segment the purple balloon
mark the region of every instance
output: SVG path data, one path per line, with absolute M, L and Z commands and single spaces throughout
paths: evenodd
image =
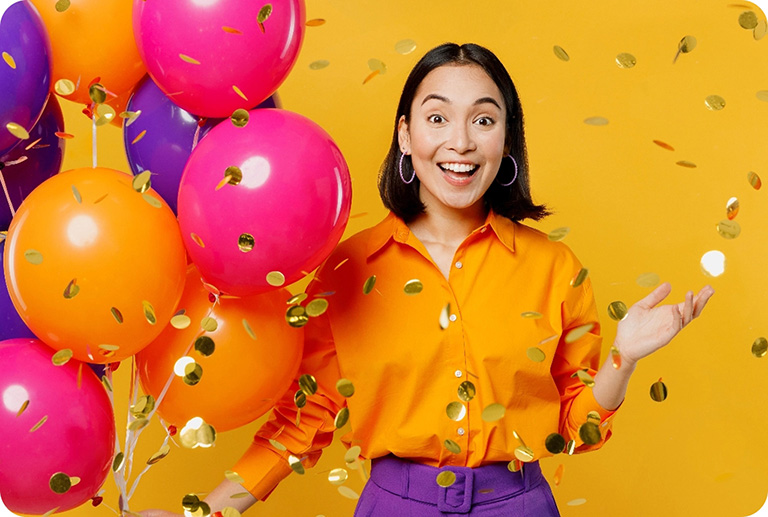
M 124 144 L 129 164 L 134 175 L 149 169 L 153 174 L 151 181 L 152 187 L 168 204 L 176 214 L 177 198 L 180 180 L 187 161 L 192 151 L 194 139 L 201 117 L 192 114 L 181 108 L 171 101 L 147 75 L 139 84 L 128 102 L 127 111 L 142 113 L 132 122 L 124 122 Z M 198 141 L 223 119 L 204 119 L 198 135 Z M 279 108 L 279 101 L 276 92 L 256 108 Z M 132 143 L 143 131 L 147 132 L 137 143 Z
M 11 300 L 4 275 L 0 276 L 0 341 L 15 338 L 36 338 L 34 334 L 25 324 L 17 312 Z M 3 260 L 4 250 L 4 240 L 0 245 L 0 260 Z
M 51 95 L 44 111 L 38 122 L 30 132 L 30 138 L 25 145 L 18 146 L 4 156 L 0 156 L 0 171 L 5 181 L 14 208 L 18 209 L 23 200 L 41 183 L 59 172 L 62 162 L 65 145 L 65 140 L 56 136 L 55 132 L 61 132 L 65 128 L 61 109 L 54 95 Z M 0 192 L 0 231 L 8 229 L 12 218 L 12 214 L 4 193 Z M 35 143 L 30 149 L 26 148 Z
M 51 75 L 51 45 L 43 22 L 35 7 L 27 0 L 12 3 L 2 2 L 0 6 L 0 51 L 11 57 L 0 63 L 0 156 L 4 155 L 19 144 L 20 140 L 6 129 L 8 122 L 16 123 L 28 131 L 32 129 L 42 113 L 50 89 Z

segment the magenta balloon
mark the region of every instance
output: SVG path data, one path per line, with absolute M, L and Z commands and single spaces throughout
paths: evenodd
M 265 292 L 276 288 L 266 281 L 268 273 L 275 271 L 284 274 L 286 286 L 313 270 L 329 255 L 341 238 L 348 220 L 351 202 L 351 182 L 346 162 L 336 144 L 322 128 L 307 118 L 286 110 L 260 109 L 250 111 L 250 122 L 242 129 L 226 121 L 213 128 L 192 152 L 181 178 L 178 201 L 178 218 L 187 251 L 206 281 L 225 293 L 240 296 Z M 239 167 L 242 177 L 237 185 L 226 183 L 218 189 L 229 166 Z M 248 250 L 248 241 L 253 242 L 252 250 Z
M 269 3 L 234 0 L 172 0 L 153 2 L 133 0 L 133 27 L 138 48 L 149 74 L 162 91 L 183 109 L 200 116 L 219 118 L 228 117 L 238 108 L 251 109 L 269 97 L 287 77 L 297 58 L 303 38 L 305 23 L 305 6 L 303 0 L 273 0 Z M 260 11 L 271 4 L 271 11 L 260 25 L 258 21 Z M 239 96 L 237 89 L 246 97 Z
M 104 388 L 90 368 L 73 359 L 61 366 L 54 366 L 52 362 L 53 350 L 36 339 L 11 339 L 0 342 L 0 427 L 2 434 L 0 441 L 0 493 L 6 506 L 12 511 L 21 513 L 40 514 L 58 507 L 59 511 L 65 511 L 81 505 L 97 494 L 110 470 L 116 435 L 112 406 Z M 52 476 L 60 472 L 70 477 L 80 477 L 80 482 L 62 494 L 55 493 L 49 485 Z M 82 368 L 81 387 L 77 385 L 78 372 Z M 44 418 L 45 422 L 33 432 L 29 431 Z M 22 413 L 18 414 L 25 401 L 29 401 L 28 406 Z

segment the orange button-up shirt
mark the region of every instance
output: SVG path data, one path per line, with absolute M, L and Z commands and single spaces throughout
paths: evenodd
M 590 389 L 574 374 L 580 369 L 594 375 L 599 365 L 601 346 L 600 328 L 590 279 L 573 288 L 571 284 L 582 266 L 565 243 L 551 241 L 543 233 L 490 211 L 484 224 L 467 236 L 456 251 L 447 280 L 422 244 L 403 221 L 391 212 L 382 222 L 343 241 L 321 267 L 307 289 L 307 303 L 320 294 L 330 302 L 326 312 L 305 325 L 305 350 L 299 373 L 314 375 L 319 388 L 302 409 L 298 426 L 294 392 L 299 389 L 297 381 L 276 406 L 249 448 L 233 469 L 245 479 L 244 486 L 261 501 L 292 471 L 287 458 L 292 454 L 307 468 L 317 463 L 322 448 L 332 443 L 335 415 L 347 406 L 351 430 L 341 438 L 347 447 L 359 444 L 363 458 L 374 458 L 390 454 L 438 467 L 449 465 L 475 467 L 493 462 L 510 462 L 521 441 L 532 450 L 534 461 L 550 455 L 544 444 L 552 432 L 576 441 L 576 453 L 597 448 L 609 437 L 612 412 L 600 407 Z M 578 431 L 591 410 L 599 414 L 602 440 L 594 445 L 583 444 Z M 503 418 L 489 422 L 481 418 L 484 408 L 496 403 L 506 408 Z M 354 395 L 345 399 L 335 386 L 342 377 L 354 384 Z M 570 330 L 592 324 L 591 330 L 573 342 L 565 342 Z M 416 294 L 406 294 L 405 284 L 417 278 L 424 288 Z M 458 387 L 468 380 L 475 388 L 471 399 Z M 365 295 L 364 284 L 374 274 L 376 278 L 372 291 Z M 458 454 L 447 449 L 444 441 L 451 440 L 461 448 Z M 269 444 L 271 438 L 288 449 L 282 452 Z

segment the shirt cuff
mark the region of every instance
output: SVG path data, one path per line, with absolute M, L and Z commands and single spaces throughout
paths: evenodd
M 572 421 L 578 426 L 587 421 L 587 415 L 594 410 L 600 417 L 600 422 L 602 423 L 612 419 L 616 412 L 623 404 L 623 399 L 619 406 L 612 410 L 608 410 L 602 407 L 595 399 L 592 388 L 585 388 L 576 398 L 571 408 L 570 415 Z
M 285 458 L 275 451 L 264 446 L 254 441 L 249 448 L 232 469 L 244 479 L 243 487 L 257 499 L 261 501 L 265 501 L 277 485 L 293 471 Z

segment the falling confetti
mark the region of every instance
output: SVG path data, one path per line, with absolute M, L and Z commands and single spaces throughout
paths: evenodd
M 569 61 L 570 57 L 566 51 L 561 47 L 557 45 L 556 44 L 553 48 L 554 53 L 557 58 L 565 62 Z

